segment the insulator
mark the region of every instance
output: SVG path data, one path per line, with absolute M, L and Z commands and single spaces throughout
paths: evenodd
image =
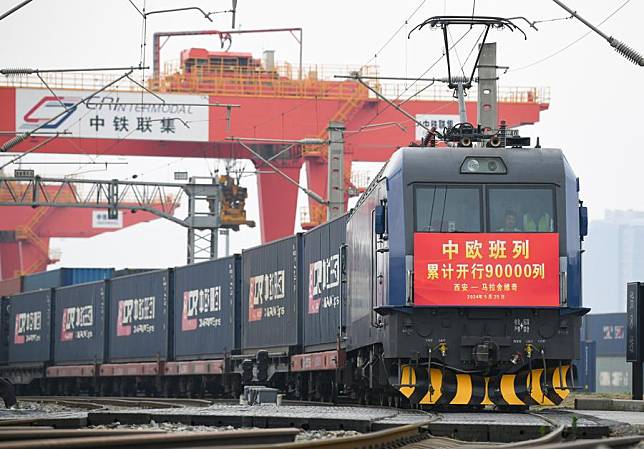
M 611 38 L 610 43 L 614 47 L 616 51 L 635 64 L 640 66 L 644 66 L 644 57 L 639 53 L 625 44 L 615 39 Z
M 7 68 L 5 69 L 0 69 L 0 74 L 2 74 L 6 76 L 25 76 L 34 73 L 34 69 L 28 68 Z
M 3 144 L 0 148 L 0 152 L 6 152 L 23 141 L 28 137 L 29 137 L 29 134 L 19 134 L 21 135 L 17 135 L 8 141 Z
M 451 82 L 454 83 L 468 84 L 470 80 L 468 77 L 462 76 L 454 76 L 451 78 Z

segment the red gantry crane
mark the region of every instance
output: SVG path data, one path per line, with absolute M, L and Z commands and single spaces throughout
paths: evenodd
M 239 31 L 206 30 L 194 32 L 163 32 L 154 35 L 154 72 L 146 87 L 163 98 L 164 104 L 148 93 L 143 104 L 141 95 L 119 85 L 117 91 L 107 91 L 63 115 L 43 130 L 51 132 L 67 130 L 71 135 L 61 135 L 37 151 L 43 153 L 212 158 L 251 160 L 257 169 L 261 238 L 265 242 L 292 234 L 294 230 L 298 188 L 283 178 L 283 174 L 298 182 L 302 165 L 306 166 L 308 189 L 326 199 L 328 168 L 326 145 L 293 145 L 286 151 L 280 141 L 305 141 L 309 139 L 326 139 L 329 122 L 344 123 L 345 186 L 347 192 L 357 192 L 351 182 L 352 161 L 384 162 L 397 148 L 422 138 L 423 130 L 356 81 L 332 79 L 333 74 L 348 75 L 354 69 L 365 75 L 375 75 L 375 68 L 305 66 L 276 63 L 273 51 L 265 51 L 262 60 L 244 52 L 214 51 L 195 47 L 182 51 L 179 64 L 161 66 L 160 53 L 162 39 L 176 36 L 212 34 L 218 36 L 223 46 Z M 88 237 L 111 229 L 92 229 L 89 212 L 66 209 L 51 211 L 5 208 L 0 211 L 0 251 L 4 276 L 44 269 L 47 262 L 47 238 L 55 236 Z M 25 131 L 59 113 L 60 102 L 36 78 L 8 78 L 0 88 L 0 131 Z M 385 97 L 401 101 L 418 93 L 403 106 L 416 119 L 438 128 L 458 121 L 458 105 L 448 90 L 441 86 L 386 84 L 377 79 L 369 84 Z M 540 113 L 549 107 L 548 88 L 498 87 L 498 117 L 510 128 L 538 122 Z M 44 79 L 64 102 L 72 104 L 80 97 L 108 83 L 111 75 L 74 73 L 54 74 Z M 302 227 L 311 227 L 326 220 L 325 207 L 309 199 L 309 214 Z M 31 136 L 10 151 L 25 151 L 46 140 L 41 136 Z M 303 32 L 298 28 L 270 30 L 247 30 L 242 32 L 290 32 L 301 45 Z M 124 226 L 151 219 L 150 214 L 124 214 Z M 466 101 L 467 116 L 476 124 L 477 106 L 475 101 Z M 240 105 L 235 109 L 208 106 L 222 103 Z M 283 173 L 270 169 L 262 160 L 268 160 Z M 0 134 L 0 145 L 14 136 Z M 246 149 L 249 145 L 261 160 Z M 231 138 L 248 139 L 245 144 Z

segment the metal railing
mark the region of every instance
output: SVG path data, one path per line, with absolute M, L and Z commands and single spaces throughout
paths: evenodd
M 448 88 L 445 84 L 436 84 L 427 88 L 427 83 L 417 83 L 410 87 L 411 81 L 406 83 L 368 83 L 386 97 L 392 99 L 399 99 L 402 101 L 412 98 L 416 100 L 455 101 L 454 92 Z M 497 90 L 498 102 L 503 103 L 550 103 L 550 87 L 517 87 L 499 86 Z M 466 100 L 470 99 L 475 102 L 477 95 L 477 88 L 475 86 L 467 92 Z M 370 96 L 375 97 L 372 93 Z
M 212 65 L 194 68 L 188 73 L 183 73 L 177 61 L 165 64 L 164 75 L 158 80 L 149 77 L 145 83 L 151 90 L 166 93 L 199 93 L 228 96 L 340 99 L 348 99 L 360 96 L 366 99 L 374 99 L 375 95 L 352 80 L 341 81 L 334 79 L 334 75 L 345 75 L 358 71 L 363 75 L 377 75 L 379 69 L 374 66 L 360 67 L 348 65 L 328 65 L 312 64 L 303 67 L 303 80 L 298 80 L 298 67 L 285 63 L 277 64 L 272 71 L 256 67 Z M 405 100 L 409 98 L 428 101 L 454 101 L 453 92 L 443 84 L 436 84 L 430 87 L 424 82 L 389 82 L 385 83 L 375 80 L 368 83 L 387 98 Z M 43 78 L 52 89 L 97 90 L 119 77 L 116 73 L 88 72 L 42 73 Z M 541 104 L 550 102 L 550 89 L 546 87 L 501 87 L 497 88 L 500 103 L 514 103 Z M 46 88 L 37 76 L 19 76 L 15 77 L 0 77 L 0 85 L 21 88 Z M 115 85 L 111 90 L 129 92 L 140 92 L 141 88 L 127 78 Z M 476 99 L 476 87 L 467 92 L 470 99 Z
M 81 90 L 94 91 L 103 87 L 118 78 L 120 75 L 114 72 L 64 72 L 62 73 L 45 73 L 41 75 L 44 80 L 52 89 Z M 0 86 L 14 87 L 19 88 L 36 88 L 45 89 L 46 87 L 36 75 L 28 76 L 0 76 Z M 126 78 L 114 85 L 110 90 L 117 91 L 124 91 L 133 92 L 142 90 L 134 83 Z M 140 81 L 140 77 L 134 77 L 135 80 Z

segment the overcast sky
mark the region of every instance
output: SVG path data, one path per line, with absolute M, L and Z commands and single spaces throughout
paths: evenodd
M 525 128 L 521 133 L 540 138 L 543 146 L 561 147 L 581 180 L 582 196 L 593 218 L 602 218 L 605 209 L 644 209 L 643 180 L 644 158 L 640 128 L 644 109 L 643 70 L 622 58 L 602 39 L 594 33 L 553 57 L 538 63 L 587 32 L 587 28 L 573 19 L 538 24 L 539 32 L 524 27 L 529 37 L 525 42 L 518 33 L 492 31 L 489 40 L 498 42 L 498 64 L 511 66 L 498 82 L 502 86 L 546 86 L 551 88 L 551 103 L 538 125 Z M 408 24 L 374 60 L 380 67 L 382 75 L 418 77 L 442 52 L 442 36 L 438 32 L 421 31 L 408 40 L 405 31 L 426 17 L 443 14 L 472 14 L 472 1 L 399 0 L 395 2 L 375 1 L 261 1 L 239 0 L 237 28 L 302 27 L 304 31 L 304 63 L 362 65 L 369 61 L 418 6 L 422 5 Z M 0 22 L 0 67 L 34 67 L 38 68 L 128 66 L 140 63 L 141 17 L 127 0 L 37 0 Z M 62 250 L 61 266 L 160 267 L 185 263 L 185 230 L 171 223 L 160 220 L 85 240 L 55 239 L 51 245 Z M 207 175 L 217 161 L 151 158 L 127 158 L 128 165 L 109 166 L 108 170 L 85 174 L 91 178 L 124 178 L 138 173 L 141 180 L 170 180 L 174 171 L 187 170 L 192 175 Z M 511 17 L 524 16 L 531 20 L 545 20 L 567 16 L 552 0 L 518 1 L 477 0 L 476 14 Z M 154 31 L 231 28 L 229 15 L 217 15 L 213 25 L 194 11 L 150 16 L 147 26 L 147 62 L 151 61 L 151 36 Z M 644 16 L 644 1 L 630 1 L 600 28 L 644 53 L 644 36 L 640 19 Z M 259 57 L 264 49 L 274 49 L 277 59 L 297 63 L 298 47 L 291 35 L 234 36 L 231 51 L 250 51 Z M 596 2 L 568 0 L 568 4 L 592 22 L 597 24 L 623 4 L 623 0 Z M 162 61 L 177 60 L 181 49 L 192 47 L 218 48 L 217 38 L 174 38 L 163 48 Z M 198 5 L 207 11 L 229 9 L 230 1 L 147 0 L 147 10 Z M 233 234 L 232 251 L 260 243 L 258 228 Z M 250 194 L 248 211 L 251 219 L 259 218 L 254 177 L 244 178 Z M 78 168 L 69 166 L 37 167 L 40 174 L 63 175 Z M 475 40 L 464 40 L 458 48 L 462 55 L 468 53 Z M 445 76 L 445 64 L 441 62 L 427 76 Z M 0 13 L 19 2 L 0 0 Z M 36 153 L 26 160 L 43 160 Z M 141 8 L 143 0 L 133 0 Z M 60 161 L 67 156 L 53 156 Z

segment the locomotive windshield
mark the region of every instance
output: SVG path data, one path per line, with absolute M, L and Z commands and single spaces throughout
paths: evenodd
M 484 232 L 484 221 L 486 232 L 555 232 L 554 190 L 548 186 L 468 186 L 422 185 L 415 188 L 415 228 L 417 232 Z M 482 206 L 483 191 L 486 195 L 486 208 Z
M 487 188 L 489 221 L 489 232 L 554 232 L 555 228 L 554 213 L 553 189 L 549 187 L 516 187 L 496 186 Z
M 416 189 L 415 207 L 416 215 L 416 230 L 420 232 L 482 232 L 481 207 L 481 188 L 469 186 L 423 186 Z

